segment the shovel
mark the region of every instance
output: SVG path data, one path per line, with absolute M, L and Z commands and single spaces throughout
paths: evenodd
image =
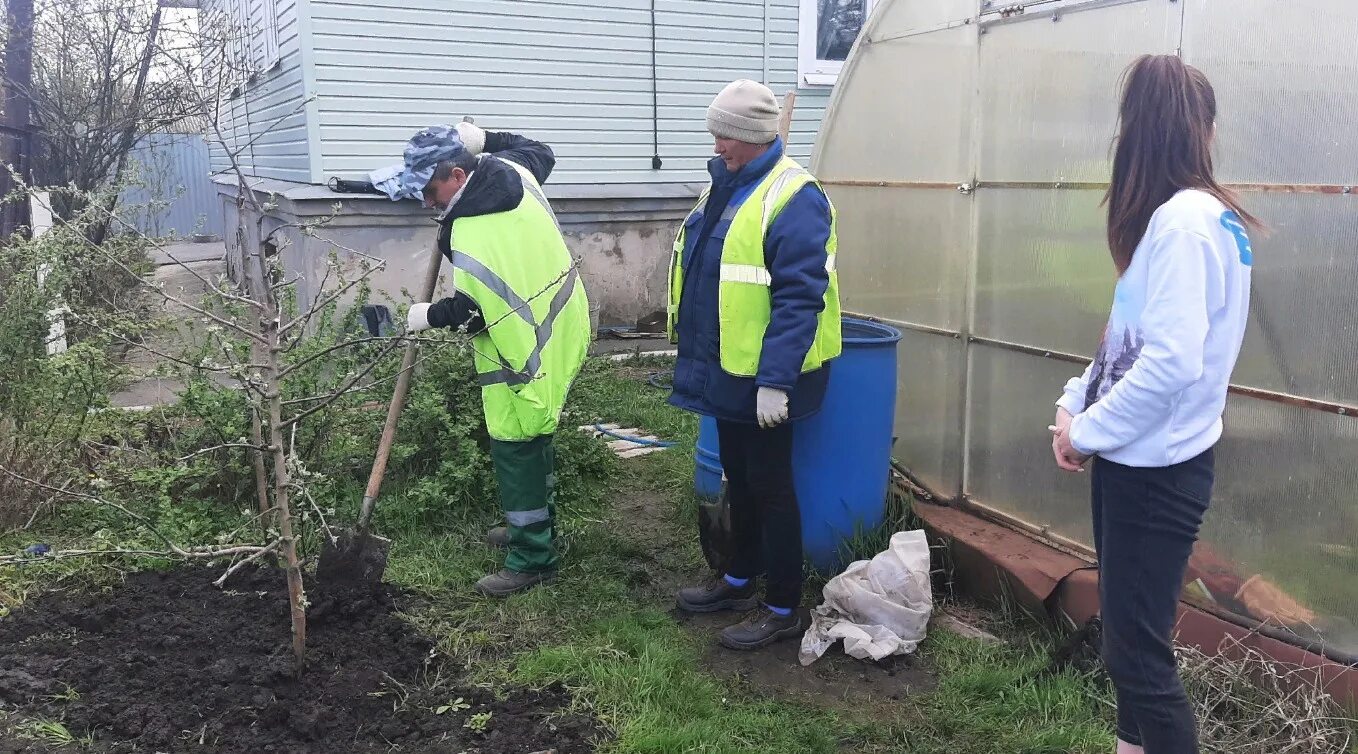
M 406 399 L 417 354 L 417 344 L 411 342 L 406 344 L 401 367 L 362 503 L 361 511 L 356 529 L 339 531 L 324 540 L 316 576 L 324 583 L 375 583 L 381 580 L 387 564 L 391 540 L 370 534 L 371 520 L 395 437 L 398 419 Z M 424 281 L 421 302 L 432 302 L 439 278 L 442 256 L 435 244 Z

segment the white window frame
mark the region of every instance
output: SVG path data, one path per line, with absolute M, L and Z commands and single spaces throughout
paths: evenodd
M 818 0 L 799 0 L 798 51 L 798 86 L 834 86 L 843 66 L 843 61 L 823 60 L 817 57 L 817 42 Z M 864 0 L 865 4 L 864 23 L 865 27 L 877 0 Z
M 265 72 L 273 69 L 280 63 L 279 38 L 279 21 L 276 0 L 259 0 L 261 7 L 261 14 L 263 29 L 257 31 L 263 36 L 263 43 L 261 49 L 261 59 L 257 61 L 257 72 Z
M 242 95 L 249 86 L 260 81 L 261 76 L 277 68 L 281 59 L 279 45 L 279 22 L 276 0 L 220 0 L 215 4 L 222 31 L 229 34 L 220 65 L 229 69 L 229 76 L 222 83 L 230 98 Z

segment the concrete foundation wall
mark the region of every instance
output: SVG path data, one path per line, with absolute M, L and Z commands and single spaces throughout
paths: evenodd
M 331 193 L 322 187 L 260 186 L 255 191 L 260 200 L 278 205 L 265 216 L 262 233 L 282 257 L 288 280 L 296 279 L 299 300 L 312 301 L 362 274 L 366 254 L 384 265 L 370 276 L 373 302 L 393 307 L 414 301 L 435 242 L 436 228 L 432 213 L 409 202 L 392 203 L 384 199 Z M 570 251 L 579 259 L 585 286 L 601 325 L 632 325 L 642 316 L 665 308 L 667 268 L 678 224 L 695 200 L 686 189 L 677 196 L 646 199 L 552 198 Z M 235 186 L 219 185 L 223 203 L 228 269 L 233 279 L 243 281 L 257 279 L 258 261 L 254 256 L 261 247 L 257 212 L 246 208 L 243 234 L 237 231 L 240 226 Z M 450 290 L 451 275 L 445 264 L 441 292 Z M 300 226 L 321 223 L 305 234 Z

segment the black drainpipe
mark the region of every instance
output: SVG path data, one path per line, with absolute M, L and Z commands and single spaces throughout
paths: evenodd
M 653 102 L 653 146 L 652 169 L 659 170 L 663 164 L 659 150 L 658 86 L 657 43 L 656 0 L 651 0 L 651 70 Z

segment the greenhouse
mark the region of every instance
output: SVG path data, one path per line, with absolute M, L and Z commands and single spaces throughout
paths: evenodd
M 894 325 L 902 331 L 894 456 L 901 469 L 938 498 L 1086 555 L 1092 547 L 1087 478 L 1062 473 L 1052 464 L 1047 427 L 1064 381 L 1083 370 L 1099 342 L 1116 275 L 1107 250 L 1104 209 L 1120 75 L 1139 54 L 1176 52 L 1210 76 L 1219 99 L 1217 173 L 1269 227 L 1256 241 L 1251 322 L 1226 413 L 1226 436 L 1218 448 L 1217 490 L 1190 568 L 1186 599 L 1212 614 L 1350 664 L 1358 653 L 1358 316 L 1354 292 L 1358 287 L 1358 57 L 1358 5 L 1348 0 L 1138 0 L 1057 0 L 1010 6 L 984 0 L 882 0 L 845 65 L 813 161 L 840 213 L 840 266 L 846 310 Z

